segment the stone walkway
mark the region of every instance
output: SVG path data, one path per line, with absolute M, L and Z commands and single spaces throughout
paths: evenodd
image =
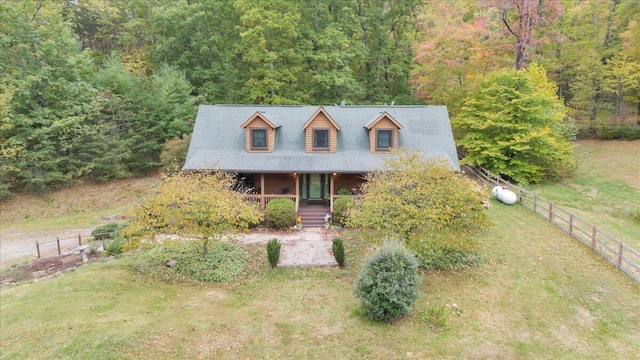
M 280 259 L 278 265 L 280 267 L 309 266 L 337 266 L 331 247 L 333 238 L 338 234 L 324 228 L 304 228 L 297 231 L 276 233 L 266 231 L 262 232 L 258 231 L 243 235 L 236 236 L 238 240 L 247 244 L 266 243 L 273 238 L 277 238 L 282 245 Z

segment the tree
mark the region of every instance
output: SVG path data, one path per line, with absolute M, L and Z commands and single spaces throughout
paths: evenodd
M 241 39 L 235 26 L 239 26 L 239 16 L 235 10 L 233 0 L 205 0 L 196 2 L 181 1 L 169 3 L 155 10 L 151 20 L 152 30 L 155 40 L 149 47 L 148 54 L 156 66 L 165 63 L 183 71 L 200 96 L 210 103 L 240 103 L 247 102 L 242 90 L 247 77 L 247 68 L 243 65 L 240 47 Z
M 545 31 L 547 26 L 557 20 L 563 9 L 559 0 L 489 0 L 488 5 L 499 9 L 500 13 L 500 20 L 504 25 L 509 34 L 513 35 L 515 38 L 514 50 L 515 54 L 515 68 L 519 69 L 523 68 L 529 63 L 536 48 L 546 37 Z
M 491 22 L 491 11 L 477 6 L 477 2 L 465 0 L 451 1 L 433 1 L 426 5 L 419 17 L 422 38 L 416 44 L 416 55 L 414 59 L 417 65 L 412 74 L 412 80 L 417 96 L 431 103 L 447 105 L 450 114 L 456 114 L 466 94 L 474 89 L 479 79 L 494 70 L 508 67 L 511 61 L 509 51 L 511 47 L 499 26 Z
M 108 103 L 102 113 L 103 118 L 115 127 L 113 132 L 126 146 L 127 153 L 124 159 L 128 171 L 136 173 L 147 171 L 158 167 L 164 142 L 189 132 L 196 111 L 195 98 L 191 95 L 192 87 L 183 73 L 168 65 L 164 65 L 149 79 L 141 74 L 135 74 L 125 69 L 121 59 L 113 58 L 105 62 L 105 67 L 95 75 L 94 84 L 103 91 Z
M 132 247 L 143 244 L 157 234 L 163 233 L 202 238 L 206 250 L 209 239 L 217 237 L 224 232 L 245 229 L 260 222 L 262 217 L 259 207 L 244 200 L 242 193 L 231 190 L 234 180 L 228 173 L 220 172 L 205 173 L 191 172 L 180 172 L 165 178 L 156 195 L 146 201 L 137 209 L 133 221 L 122 231 L 122 235 L 129 238 Z M 145 243 L 152 246 L 154 243 Z
M 561 178 L 567 176 L 575 168 L 575 162 L 572 157 L 572 145 L 566 131 L 566 109 L 561 100 L 557 98 L 555 85 L 547 79 L 544 68 L 532 64 L 528 69 L 499 71 L 491 75 L 481 83 L 478 89 L 466 99 L 460 114 L 454 119 L 453 125 L 465 133 L 458 144 L 464 148 L 466 155 L 462 162 L 472 165 L 484 167 L 490 171 L 522 184 L 537 182 L 547 179 Z
M 425 159 L 420 153 L 401 150 L 397 155 L 387 158 L 381 168 L 368 174 L 362 187 L 363 197 L 354 203 L 350 210 L 347 223 L 351 226 L 382 231 L 387 237 L 399 237 L 411 250 L 415 251 L 422 264 L 430 263 L 432 257 L 442 253 L 435 250 L 454 249 L 464 252 L 472 252 L 476 244 L 470 236 L 485 229 L 489 224 L 483 209 L 483 196 L 478 186 L 463 175 L 455 174 L 448 164 Z
M 236 9 L 240 14 L 240 23 L 238 27 L 241 39 L 242 57 L 249 70 L 250 78 L 245 82 L 244 90 L 251 102 L 261 104 L 293 104 L 306 102 L 308 95 L 299 91 L 298 82 L 302 68 L 302 58 L 298 52 L 296 45 L 300 38 L 299 22 L 301 18 L 299 2 L 288 0 L 239 0 L 234 3 Z
M 118 171 L 119 163 L 113 159 L 111 151 L 119 147 L 108 125 L 99 116 L 104 100 L 89 81 L 94 66 L 87 53 L 81 50 L 68 25 L 62 20 L 60 4 L 55 3 L 26 1 L 17 3 L 0 2 L 0 14 L 3 20 L 2 35 L 4 40 L 0 44 L 0 64 L 3 75 L 1 86 L 5 108 L 2 123 L 2 153 L 4 190 L 20 188 L 29 191 L 39 191 L 83 177 L 92 176 L 102 178 L 105 172 L 111 176 Z
M 373 103 L 388 102 L 396 98 L 403 103 L 415 102 L 415 98 L 409 85 L 409 74 L 413 66 L 413 42 L 416 37 L 416 11 L 423 2 L 419 0 L 384 0 L 376 1 L 356 0 L 351 4 L 359 30 L 354 34 L 360 41 L 366 52 L 366 56 L 355 70 L 359 80 L 363 85 L 366 91 L 363 101 Z

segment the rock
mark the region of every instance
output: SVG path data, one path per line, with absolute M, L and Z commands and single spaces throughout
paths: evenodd
M 178 262 L 177 261 L 176 259 L 172 259 L 166 263 L 167 268 L 168 267 L 172 267 L 176 266 Z

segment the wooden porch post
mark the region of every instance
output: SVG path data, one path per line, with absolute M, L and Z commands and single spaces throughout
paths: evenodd
M 335 173 L 331 173 L 333 174 L 330 174 L 330 212 L 333 213 L 333 203 L 334 185 L 334 177 Z
M 298 173 L 294 173 L 295 179 L 295 190 L 294 192 L 296 196 L 295 201 L 295 205 L 296 213 L 298 213 L 299 207 L 299 196 L 300 198 L 299 191 L 299 175 Z
M 261 173 L 260 176 L 260 181 L 261 187 L 260 191 L 261 191 L 260 195 L 260 199 L 261 207 L 262 208 L 264 209 L 266 204 L 265 201 L 264 192 L 265 188 L 264 173 Z

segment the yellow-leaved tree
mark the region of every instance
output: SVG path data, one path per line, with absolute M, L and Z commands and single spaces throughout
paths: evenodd
M 414 251 L 423 266 L 429 268 L 455 268 L 460 267 L 454 255 L 473 253 L 475 246 L 473 235 L 487 228 L 490 224 L 483 210 L 483 194 L 479 186 L 462 174 L 456 174 L 446 162 L 436 161 L 427 159 L 418 152 L 401 149 L 397 154 L 386 159 L 382 168 L 368 174 L 362 188 L 363 198 L 355 202 L 349 213 L 348 225 L 356 227 L 383 231 L 383 237 L 393 237 L 401 239 L 409 249 Z M 465 261 L 465 256 L 459 256 L 461 261 Z
M 121 234 L 129 240 L 129 248 L 135 248 L 141 246 L 153 246 L 155 236 L 159 234 L 177 235 L 202 239 L 206 255 L 208 242 L 224 233 L 246 229 L 262 221 L 262 214 L 257 203 L 250 203 L 244 200 L 242 193 L 233 190 L 234 180 L 230 174 L 221 171 L 205 172 L 192 172 L 182 171 L 165 178 L 156 195 L 146 201 L 137 208 L 133 219 Z

